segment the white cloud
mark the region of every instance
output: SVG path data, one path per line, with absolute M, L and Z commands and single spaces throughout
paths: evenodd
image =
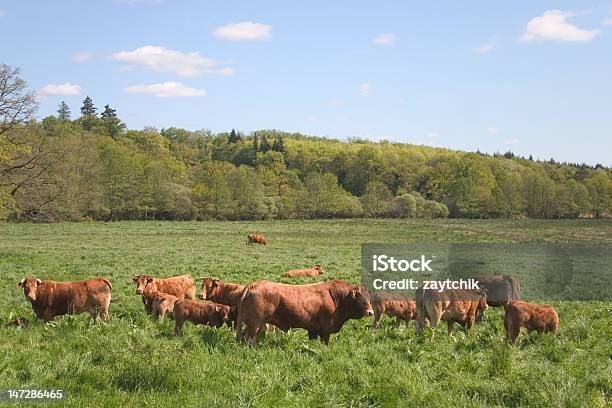
M 508 144 L 516 144 L 520 142 L 521 141 L 517 138 L 511 138 L 509 139 L 505 139 L 505 143 Z
M 576 13 L 571 11 L 553 10 L 548 10 L 541 15 L 530 20 L 527 25 L 524 34 L 519 38 L 523 41 L 542 41 L 549 40 L 565 42 L 589 42 L 599 33 L 599 29 L 588 30 L 582 29 L 568 22 L 567 19 L 576 15 Z
M 40 89 L 37 94 L 38 99 L 42 100 L 46 100 L 52 96 L 78 96 L 81 92 L 81 86 L 77 85 L 68 82 L 61 84 L 49 84 Z
M 432 139 L 437 139 L 439 136 L 439 134 L 435 132 L 431 132 L 426 135 L 428 139 L 429 138 Z
M 112 59 L 126 62 L 133 64 L 119 69 L 123 71 L 128 71 L 133 69 L 133 65 L 137 65 L 149 70 L 161 72 L 172 72 L 181 76 L 190 77 L 206 74 L 229 75 L 233 75 L 233 69 L 228 67 L 219 67 L 219 63 L 214 59 L 201 56 L 199 53 L 195 52 L 184 53 L 180 51 L 171 50 L 164 47 L 147 45 L 131 51 L 124 51 L 112 54 Z
M 271 34 L 272 26 L 270 25 L 252 22 L 246 21 L 248 22 L 231 23 L 214 29 L 213 36 L 219 38 L 237 41 L 243 40 L 250 41 L 257 41 L 271 39 Z
M 494 42 L 489 42 L 483 44 L 476 48 L 472 49 L 472 52 L 478 54 L 483 54 L 487 53 L 491 51 L 496 47 L 496 43 Z
M 91 60 L 95 58 L 95 54 L 91 52 L 87 51 L 82 51 L 76 53 L 72 55 L 72 60 L 75 62 L 86 62 Z
M 371 87 L 369 83 L 364 83 L 359 86 L 359 91 L 362 96 L 369 96 L 371 93 Z
M 2 9 L 0 9 L 0 18 L 4 17 L 6 14 L 6 12 Z
M 330 108 L 337 108 L 345 105 L 345 101 L 341 99 L 334 98 L 329 101 L 328 104 Z
M 501 129 L 496 127 L 489 127 L 488 129 L 487 127 L 487 132 L 493 135 L 494 135 L 499 133 Z
M 397 37 L 393 34 L 383 34 L 379 35 L 373 39 L 373 43 L 380 45 L 391 46 L 395 45 L 397 41 Z
M 130 93 L 135 93 L 150 94 L 155 96 L 164 98 L 169 97 L 187 97 L 206 96 L 207 94 L 206 90 L 189 87 L 179 82 L 170 81 L 168 82 L 155 84 L 131 86 L 124 89 L 125 92 Z
M 612 25 L 612 17 L 610 17 L 603 20 L 603 25 Z

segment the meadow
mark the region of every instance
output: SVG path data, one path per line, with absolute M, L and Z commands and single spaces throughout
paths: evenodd
M 558 336 L 523 334 L 514 348 L 505 344 L 501 309 L 494 310 L 467 335 L 459 329 L 450 339 L 442 326 L 434 338 L 415 336 L 413 322 L 408 330 L 394 328 L 391 319 L 385 318 L 380 330 L 370 330 L 371 318 L 349 321 L 338 335 L 332 335 L 329 346 L 309 341 L 304 330 L 267 334 L 254 349 L 235 342 L 233 331 L 186 324 L 182 337 L 172 336 L 173 322 L 169 318 L 161 325 L 145 314 L 130 277 L 142 272 L 161 277 L 188 273 L 195 277 L 210 276 L 233 282 L 247 282 L 259 279 L 287 280 L 278 276 L 287 269 L 323 264 L 327 279 L 337 278 L 359 283 L 361 242 L 413 243 L 424 242 L 539 242 L 612 243 L 612 220 L 367 220 L 335 220 L 236 222 L 100 222 L 48 224 L 1 224 L 0 234 L 0 387 L 40 387 L 65 389 L 65 406 L 192 406 L 239 407 L 247 406 L 422 407 L 472 406 L 601 407 L 612 405 L 612 302 L 552 302 L 561 317 Z M 74 280 L 103 275 L 113 283 L 113 302 L 108 322 L 92 324 L 87 314 L 60 317 L 48 325 L 36 320 L 17 282 L 28 274 L 44 279 Z M 246 234 L 255 231 L 266 233 L 268 246 L 245 246 Z M 4 323 L 23 315 L 30 321 L 28 327 L 4 327 Z

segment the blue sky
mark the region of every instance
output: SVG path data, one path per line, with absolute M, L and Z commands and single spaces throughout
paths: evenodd
M 234 128 L 247 132 L 265 127 L 335 138 L 361 137 L 490 152 L 511 150 L 517 153 L 542 158 L 612 165 L 612 1 L 586 3 L 582 1 L 467 2 L 345 1 L 210 1 L 168 0 L 14 1 L 0 0 L 0 62 L 19 67 L 40 100 L 39 116 L 54 114 L 61 99 L 67 101 L 75 117 L 85 95 L 91 96 L 98 108 L 110 103 L 130 128 L 177 126 L 192 129 L 228 130 Z

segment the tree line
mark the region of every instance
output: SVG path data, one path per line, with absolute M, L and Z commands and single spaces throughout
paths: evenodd
M 513 218 L 524 217 L 545 218 L 608 217 L 612 212 L 612 171 L 604 166 L 540 161 L 516 156 L 511 153 L 490 155 L 388 142 L 373 142 L 357 139 L 341 141 L 273 130 L 259 130 L 246 135 L 236 130 L 217 133 L 206 130 L 191 131 L 178 128 L 130 130 L 122 123 L 114 109 L 107 104 L 99 115 L 92 99 L 88 96 L 83 102 L 79 117 L 72 119 L 69 105 L 62 101 L 56 115 L 34 121 L 36 101 L 16 69 L 0 64 L 0 218 L 53 222 L 65 220 L 117 220 L 128 219 L 219 220 L 364 217 L 423 218 Z

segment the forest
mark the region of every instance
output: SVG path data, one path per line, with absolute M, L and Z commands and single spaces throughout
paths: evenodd
M 56 115 L 36 120 L 37 101 L 17 69 L 0 64 L 0 219 L 48 222 L 91 220 L 239 220 L 378 217 L 399 218 L 603 218 L 612 215 L 612 173 L 610 168 L 599 165 L 542 161 L 516 156 L 511 152 L 490 154 L 458 151 L 386 141 L 376 142 L 359 139 L 336 140 L 274 130 L 260 130 L 245 134 L 237 130 L 215 133 L 205 129 L 192 131 L 174 127 L 163 128 L 127 129 L 115 110 L 108 105 L 99 110 L 88 95 L 83 102 L 77 118 L 65 102 L 60 104 Z

